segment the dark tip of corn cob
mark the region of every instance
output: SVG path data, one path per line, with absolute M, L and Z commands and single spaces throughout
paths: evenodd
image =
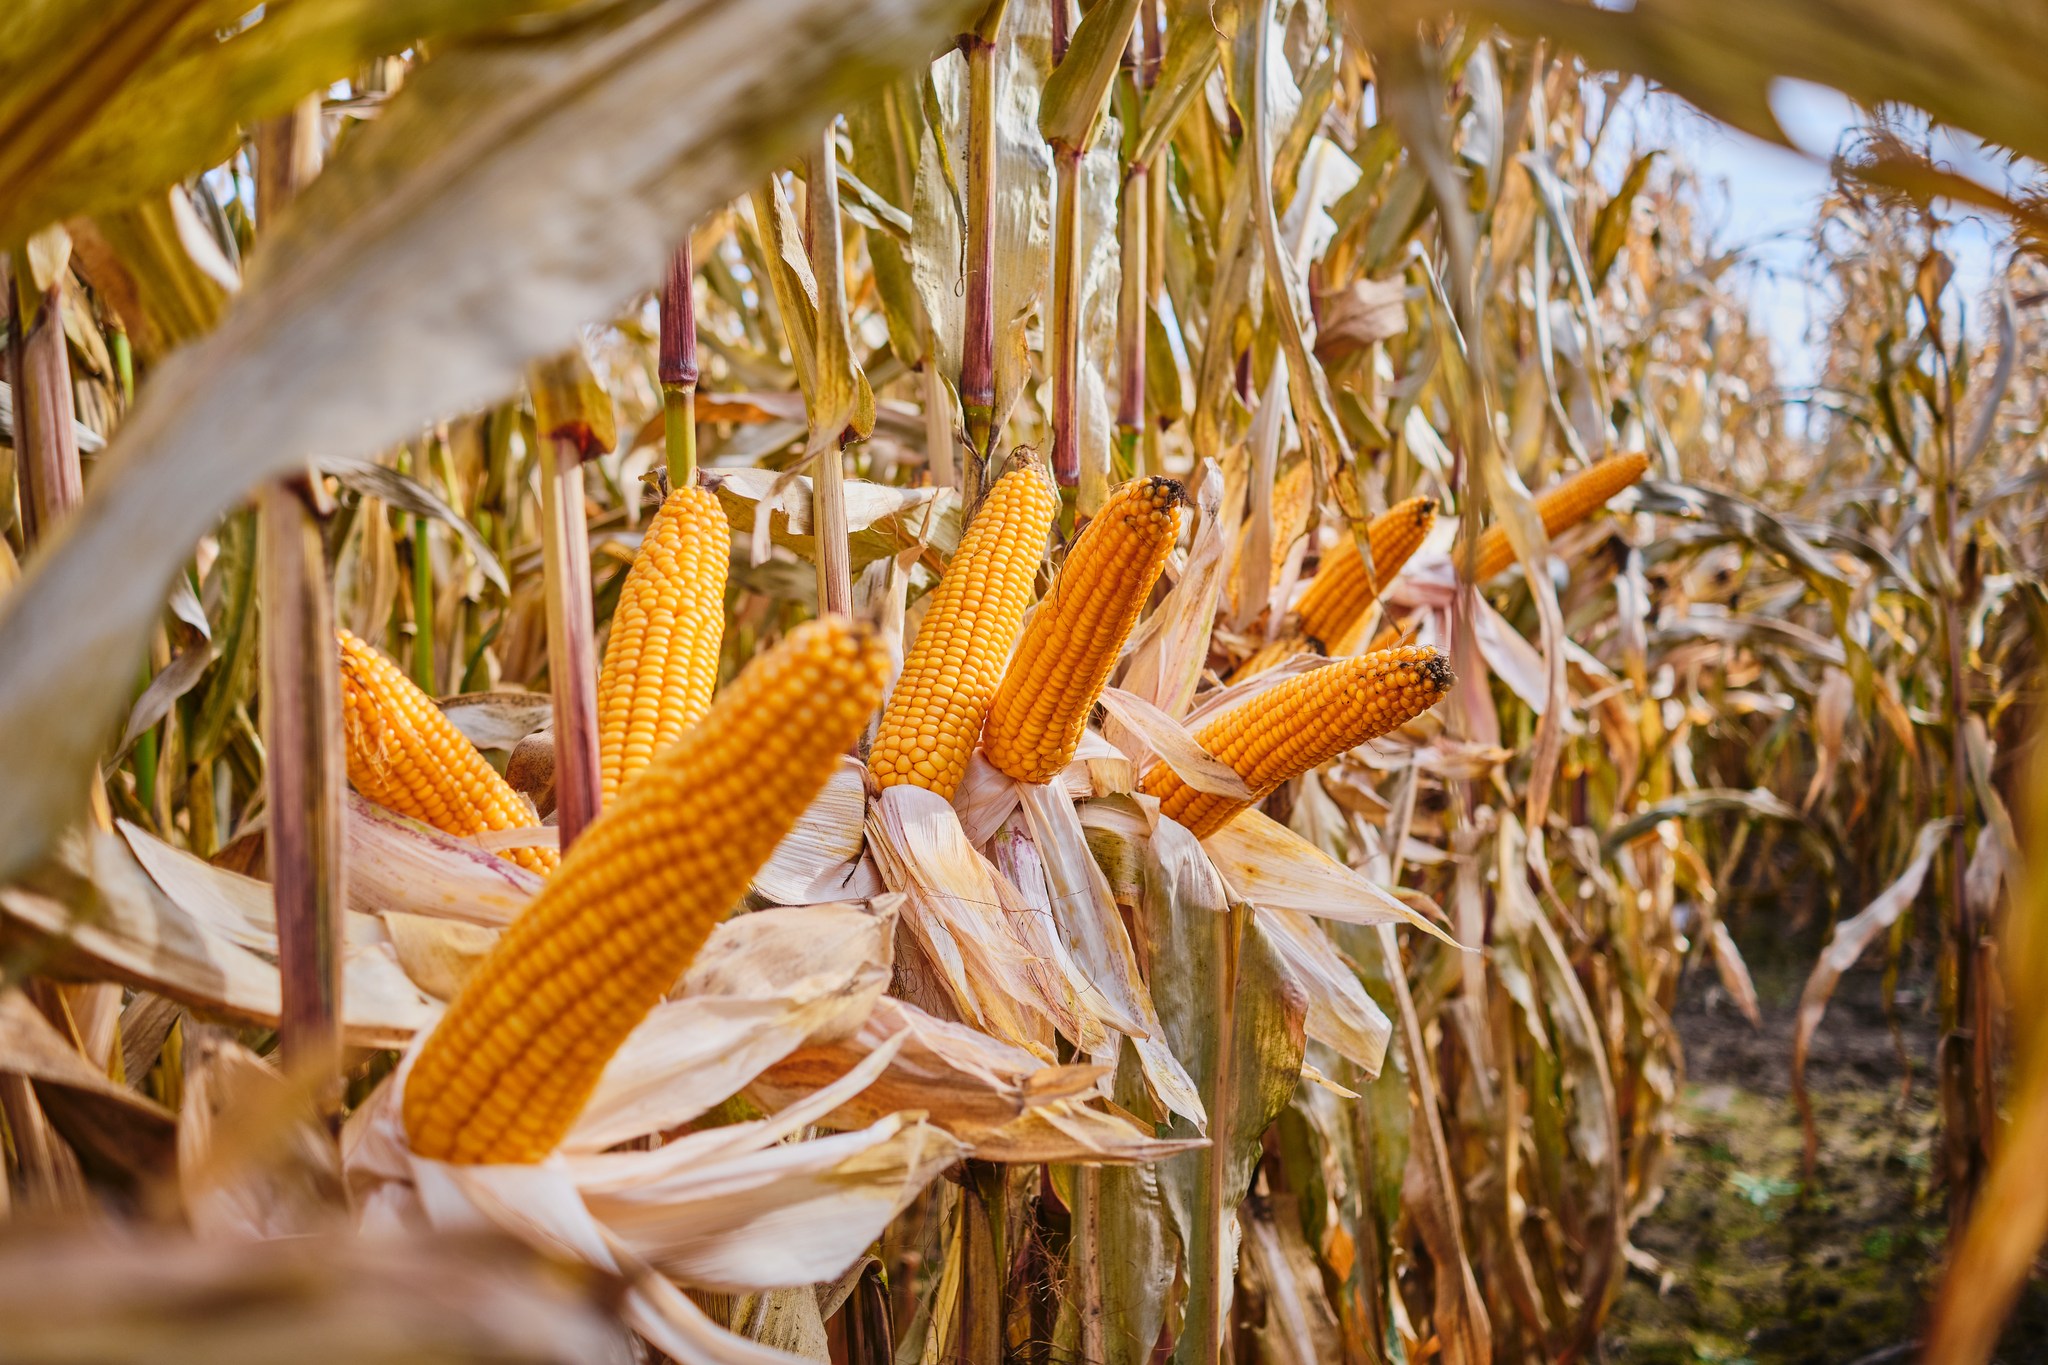
M 1149 488 L 1166 499 L 1166 505 L 1171 506 L 1185 505 L 1187 498 L 1186 489 L 1181 481 L 1165 476 L 1155 475 L 1149 477 L 1146 482 Z
M 1456 676 L 1451 666 L 1449 657 L 1437 651 L 1423 663 L 1422 670 L 1430 683 L 1441 692 L 1447 692 L 1456 683 Z

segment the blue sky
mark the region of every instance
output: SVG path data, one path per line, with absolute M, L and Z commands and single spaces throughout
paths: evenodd
M 1643 148 L 1662 145 L 1696 169 L 1707 192 L 1706 223 L 1714 247 L 1741 250 L 1747 263 L 1743 279 L 1754 315 L 1769 335 L 1784 386 L 1797 389 L 1814 381 L 1820 356 L 1813 335 L 1826 324 L 1830 304 L 1812 268 L 1810 237 L 1817 209 L 1829 186 L 1828 159 L 1844 133 L 1860 121 L 1855 106 L 1836 90 L 1783 80 L 1772 91 L 1773 110 L 1800 153 L 1763 141 L 1709 119 L 1673 96 L 1634 86 L 1623 96 L 1617 118 L 1628 121 L 1609 133 L 1610 149 L 1625 157 L 1632 141 Z M 1992 281 L 2001 226 L 1982 216 L 1945 206 L 1952 223 L 1945 245 L 1957 268 L 1957 287 L 1968 302 L 1973 332 L 1984 314 L 1979 302 Z M 1967 139 L 1944 135 L 1936 141 L 1936 152 L 1955 169 L 2002 188 L 2014 178 L 2010 170 Z

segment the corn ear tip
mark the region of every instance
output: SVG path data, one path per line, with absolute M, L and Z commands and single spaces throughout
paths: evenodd
M 1424 675 L 1439 692 L 1447 693 L 1455 684 L 1457 679 L 1448 656 L 1441 651 L 1431 647 L 1430 657 L 1422 664 Z
M 1148 487 L 1160 500 L 1163 507 L 1173 508 L 1185 505 L 1187 501 L 1187 494 L 1185 486 L 1181 481 L 1164 475 L 1154 475 L 1148 477 L 1146 481 Z

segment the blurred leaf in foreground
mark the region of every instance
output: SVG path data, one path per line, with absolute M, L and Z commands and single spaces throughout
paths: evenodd
M 81 808 L 88 771 L 129 690 L 126 668 L 100 665 L 135 657 L 176 564 L 241 491 L 316 454 L 359 457 L 405 437 L 434 416 L 486 403 L 510 388 L 527 362 L 560 349 L 578 325 L 661 277 L 669 244 L 689 224 L 800 144 L 804 131 L 920 55 L 972 8 L 958 0 L 892 0 L 853 11 L 817 0 L 773 4 L 632 2 L 588 7 L 577 20 L 434 60 L 293 207 L 252 265 L 249 283 L 219 330 L 166 361 L 113 447 L 87 504 L 41 556 L 0 622 L 0 765 L 20 777 L 0 798 L 0 879 L 17 871 Z

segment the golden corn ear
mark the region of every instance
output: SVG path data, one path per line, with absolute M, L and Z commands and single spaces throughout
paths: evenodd
M 881 787 L 913 783 L 951 800 L 977 742 L 1029 600 L 1036 571 L 1059 504 L 1057 496 L 1036 453 L 1020 447 L 964 534 L 957 553 L 936 588 L 881 721 L 871 753 L 870 770 Z
M 1648 456 L 1640 452 L 1610 456 L 1547 488 L 1534 500 L 1547 537 L 1553 537 L 1587 519 L 1615 496 L 1641 479 L 1648 469 Z M 1514 552 L 1503 527 L 1497 523 L 1485 530 L 1478 545 L 1474 582 L 1483 583 L 1506 569 L 1514 562 Z
M 1019 782 L 1047 783 L 1070 762 L 1084 734 L 1087 720 L 1162 570 L 1179 531 L 1185 489 L 1174 479 L 1154 477 L 1131 481 L 1116 491 L 1078 537 L 1049 595 L 1032 618 L 995 694 L 982 742 L 993 766 Z
M 447 833 L 465 837 L 538 824 L 536 816 L 482 754 L 401 670 L 366 642 L 346 630 L 339 630 L 344 742 L 349 780 L 370 801 Z M 551 848 L 508 849 L 501 856 L 543 876 L 554 872 L 560 856 Z
M 1262 800 L 1280 785 L 1408 722 L 1440 701 L 1456 680 L 1445 656 L 1433 647 L 1410 647 L 1363 655 L 1313 670 L 1268 689 L 1203 726 L 1194 736 L 1206 751 L 1227 763 Z M 1217 831 L 1248 804 L 1196 790 L 1161 762 L 1147 772 L 1142 790 L 1160 799 L 1162 812 L 1202 838 Z
M 887 652 L 869 630 L 836 618 L 807 623 L 749 666 L 689 734 L 654 760 L 581 835 L 553 879 L 473 973 L 419 1054 L 403 1092 L 403 1115 L 410 1145 L 422 1156 L 457 1163 L 529 1163 L 543 1160 L 568 1132 L 617 1048 L 681 976 L 711 931 L 823 786 L 877 704 L 886 680 Z
M 1436 499 L 1421 495 L 1396 504 L 1369 522 L 1366 536 L 1371 555 L 1370 566 L 1361 555 L 1355 537 L 1346 536 L 1331 550 L 1298 603 L 1297 611 L 1304 633 L 1332 647 L 1347 633 L 1418 548 L 1434 524 L 1437 508 Z
M 730 539 L 730 527 L 713 491 L 695 486 L 674 489 L 652 520 L 626 579 L 613 619 L 599 679 L 598 706 L 602 803 L 608 807 L 635 775 L 701 719 L 711 706 L 718 673 Z

